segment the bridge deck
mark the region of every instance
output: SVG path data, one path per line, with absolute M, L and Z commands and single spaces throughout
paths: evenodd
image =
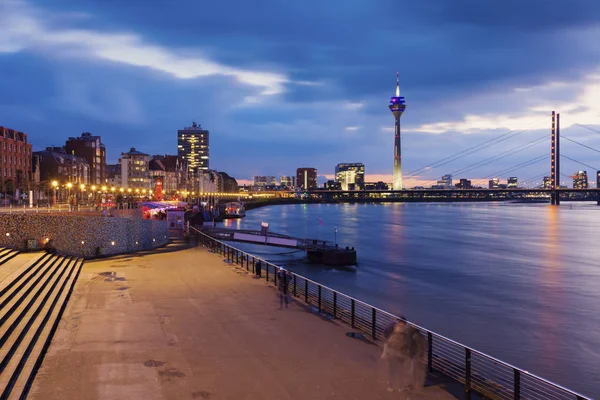
M 323 320 L 294 303 L 288 310 L 280 311 L 275 289 L 264 281 L 255 280 L 228 264 L 222 262 L 222 258 L 203 249 L 190 249 L 172 253 L 116 258 L 85 264 L 68 307 L 33 388 L 30 398 L 48 400 L 161 399 L 259 399 L 285 400 L 296 399 L 407 399 L 460 399 L 461 388 L 432 379 L 421 395 L 387 393 L 378 347 L 346 336 L 350 328 L 344 325 Z M 458 394 L 453 396 L 442 386 L 454 388 Z

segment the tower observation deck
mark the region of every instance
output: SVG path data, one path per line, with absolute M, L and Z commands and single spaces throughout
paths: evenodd
M 405 97 L 400 96 L 399 78 L 399 74 L 397 73 L 396 89 L 395 96 L 391 97 L 389 104 L 389 108 L 394 116 L 395 120 L 394 154 L 393 188 L 393 190 L 402 190 L 403 186 L 402 177 L 401 148 L 401 135 L 400 118 L 405 110 L 406 108 L 406 104 Z

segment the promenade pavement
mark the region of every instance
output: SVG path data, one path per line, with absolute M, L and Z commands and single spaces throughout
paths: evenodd
M 348 337 L 349 327 L 335 321 L 326 321 L 295 303 L 281 311 L 275 289 L 263 280 L 257 280 L 231 265 L 224 263 L 221 257 L 202 248 L 194 248 L 176 252 L 126 256 L 85 263 L 72 297 L 28 398 L 41 400 L 190 399 L 282 400 L 337 399 L 460 399 L 450 393 L 453 389 L 460 394 L 460 388 L 433 378 L 421 393 L 388 393 L 384 365 L 379 359 L 381 350 L 378 346 Z

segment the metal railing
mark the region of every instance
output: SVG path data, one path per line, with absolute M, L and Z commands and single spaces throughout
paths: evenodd
M 422 361 L 427 364 L 429 372 L 436 371 L 453 379 L 464 385 L 467 400 L 471 398 L 471 394 L 475 393 L 495 399 L 584 400 L 592 399 L 535 375 L 412 323 L 408 322 L 426 338 L 428 343 L 428 351 Z M 345 322 L 357 331 L 374 341 L 383 341 L 385 329 L 401 319 L 399 317 L 332 289 L 288 270 L 289 279 L 287 287 L 290 295 L 310 306 L 320 313 Z M 248 271 L 256 274 L 257 262 L 260 261 L 261 277 L 277 286 L 278 266 L 216 239 L 190 226 L 200 243 L 215 253 L 223 256 L 228 261 L 239 265 Z

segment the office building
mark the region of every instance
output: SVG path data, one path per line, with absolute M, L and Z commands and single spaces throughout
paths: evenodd
M 516 177 L 509 177 L 507 181 L 507 187 L 510 188 L 517 188 L 518 186 L 518 178 Z
M 362 190 L 364 187 L 364 182 L 365 168 L 363 163 L 341 163 L 336 165 L 335 170 L 335 181 L 340 183 L 342 190 Z
M 209 131 L 203 128 L 195 122 L 191 126 L 178 131 L 178 157 L 184 160 L 190 173 L 195 174 L 200 170 L 209 170 Z
M 460 182 L 456 184 L 456 187 L 460 189 L 468 189 L 472 188 L 472 184 L 471 180 L 465 179 L 463 178 L 458 181 Z
M 0 188 L 6 192 L 8 184 L 9 191 L 21 188 L 26 189 L 26 185 L 32 178 L 32 146 L 27 139 L 27 134 L 11 129 L 0 126 Z
M 452 175 L 450 174 L 449 174 L 442 176 L 442 178 L 441 179 L 437 181 L 437 185 L 439 188 L 448 189 L 452 188 L 453 187 L 452 182 Z
M 377 181 L 379 182 L 365 182 L 364 186 L 364 190 L 389 190 L 389 185 L 386 183 L 382 181 Z
M 552 186 L 552 182 L 551 177 L 547 176 L 543 177 L 543 183 L 542 185 L 544 189 L 550 189 Z
M 296 177 L 292 176 L 280 176 L 280 186 L 288 188 L 292 188 L 296 187 Z
M 327 180 L 324 185 L 324 188 L 327 190 L 342 190 L 342 186 L 340 182 L 333 180 Z
M 121 154 L 121 158 L 119 159 L 120 171 L 120 186 L 126 189 L 151 189 L 151 185 L 149 175 L 149 155 L 138 151 L 134 148 L 131 148 L 129 152 Z
M 260 188 L 264 188 L 268 186 L 276 186 L 277 184 L 276 177 L 274 176 L 254 176 L 253 180 L 254 184 L 254 186 Z
M 489 189 L 495 189 L 499 188 L 499 180 L 498 178 L 494 178 L 490 180 L 489 181 Z
M 576 189 L 588 189 L 588 181 L 587 172 L 585 171 L 578 171 L 577 173 L 572 176 L 573 180 L 573 188 Z
M 298 168 L 297 171 L 296 181 L 297 187 L 305 190 L 312 189 L 317 189 L 317 168 Z
M 39 168 L 39 177 L 40 181 L 49 184 L 53 181 L 57 181 L 59 185 L 63 185 L 69 183 L 73 185 L 89 185 L 90 168 L 88 162 L 84 158 L 75 156 L 68 154 L 64 148 L 60 147 L 48 147 L 46 150 L 34 152 L 35 162 L 36 168 Z
M 95 185 L 101 185 L 106 183 L 106 150 L 104 144 L 102 144 L 100 136 L 95 136 L 88 132 L 84 132 L 80 137 L 70 137 L 66 142 L 65 147 L 66 153 L 85 159 L 89 166 L 90 175 L 89 180 L 90 184 Z

